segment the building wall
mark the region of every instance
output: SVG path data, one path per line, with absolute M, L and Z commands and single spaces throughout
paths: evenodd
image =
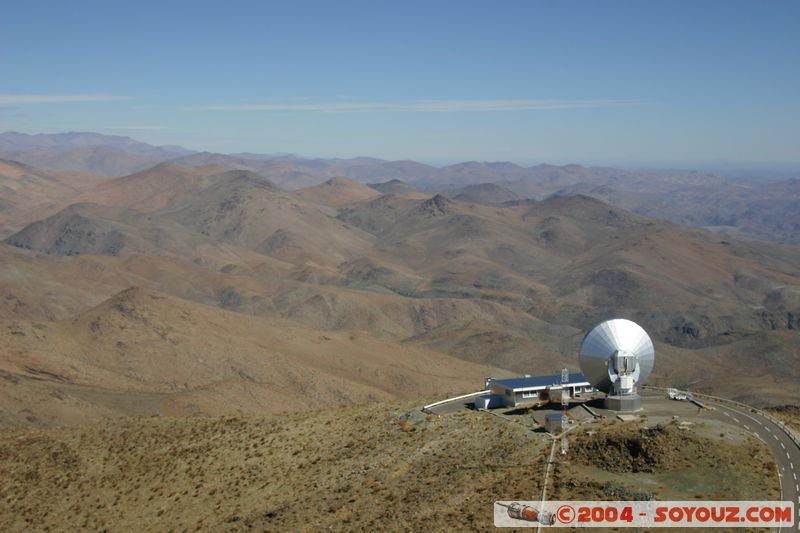
M 548 400 L 548 392 L 546 389 L 538 391 L 532 391 L 531 393 L 516 391 L 497 385 L 491 387 L 492 393 L 498 395 L 501 399 L 502 404 L 507 407 L 526 405 Z M 570 396 L 574 398 L 577 392 L 579 394 L 591 391 L 592 387 L 580 386 L 568 386 L 570 392 Z M 551 400 L 560 403 L 560 389 L 557 396 Z
M 546 399 L 546 391 L 532 391 L 530 392 L 515 392 L 514 397 L 515 405 L 523 405 L 537 403 L 545 399 Z
M 493 393 L 498 395 L 502 400 L 503 405 L 509 407 L 537 403 L 544 399 L 546 395 L 546 391 L 533 391 L 530 393 L 516 392 L 512 390 L 508 389 L 497 388 L 497 390 L 493 389 Z

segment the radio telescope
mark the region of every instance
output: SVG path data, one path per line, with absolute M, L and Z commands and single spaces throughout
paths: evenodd
M 636 388 L 649 376 L 653 368 L 655 355 L 652 341 L 642 327 L 628 319 L 611 319 L 598 324 L 584 337 L 580 347 L 579 364 L 586 379 L 597 389 L 607 394 L 606 408 L 623 411 L 637 410 L 642 404 Z

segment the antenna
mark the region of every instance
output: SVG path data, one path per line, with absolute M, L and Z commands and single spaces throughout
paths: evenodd
M 569 423 L 567 412 L 569 406 L 570 394 L 568 386 L 569 380 L 569 372 L 567 368 L 563 368 L 561 372 L 561 402 L 562 406 L 561 427 L 562 434 L 561 441 L 561 454 L 566 455 L 568 448 L 567 438 L 565 432 Z
M 579 359 L 580 366 L 587 380 L 596 388 L 607 394 L 606 408 L 625 412 L 640 409 L 641 400 L 636 389 L 649 375 L 653 369 L 655 356 L 653 343 L 643 328 L 630 320 L 622 319 L 611 319 L 603 322 L 594 327 L 584 338 L 581 344 Z
M 569 404 L 570 395 L 568 386 L 569 380 L 569 372 L 567 368 L 563 368 L 561 372 L 561 397 L 562 409 L 565 414 Z

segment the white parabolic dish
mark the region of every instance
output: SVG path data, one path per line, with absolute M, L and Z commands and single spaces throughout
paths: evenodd
M 612 390 L 612 382 L 609 373 L 609 365 L 614 354 L 619 351 L 635 355 L 640 369 L 636 380 L 637 384 L 643 383 L 653 369 L 655 356 L 653 343 L 643 328 L 634 322 L 626 319 L 612 319 L 600 323 L 587 333 L 581 344 L 579 359 L 580 368 L 587 380 L 597 389 L 607 393 Z

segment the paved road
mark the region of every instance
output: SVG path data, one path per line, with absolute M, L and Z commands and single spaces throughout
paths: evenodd
M 800 450 L 784 430 L 769 419 L 757 412 L 732 404 L 710 400 L 702 400 L 715 408 L 704 415 L 742 428 L 752 433 L 768 444 L 774 455 L 778 470 L 781 488 L 781 500 L 795 502 L 795 517 L 797 522 L 792 530 L 800 531 L 800 467 Z M 470 398 L 445 403 L 430 410 L 438 414 L 443 414 L 463 409 L 474 399 Z M 545 474 L 545 485 L 547 481 L 547 474 Z
M 781 486 L 782 500 L 795 502 L 796 516 L 797 510 L 800 505 L 800 450 L 797 446 L 782 429 L 770 420 L 757 412 L 752 412 L 744 408 L 721 402 L 709 401 L 715 410 L 706 415 L 728 423 L 732 423 L 756 435 L 768 444 L 776 460 Z M 800 519 L 793 529 L 800 530 Z

